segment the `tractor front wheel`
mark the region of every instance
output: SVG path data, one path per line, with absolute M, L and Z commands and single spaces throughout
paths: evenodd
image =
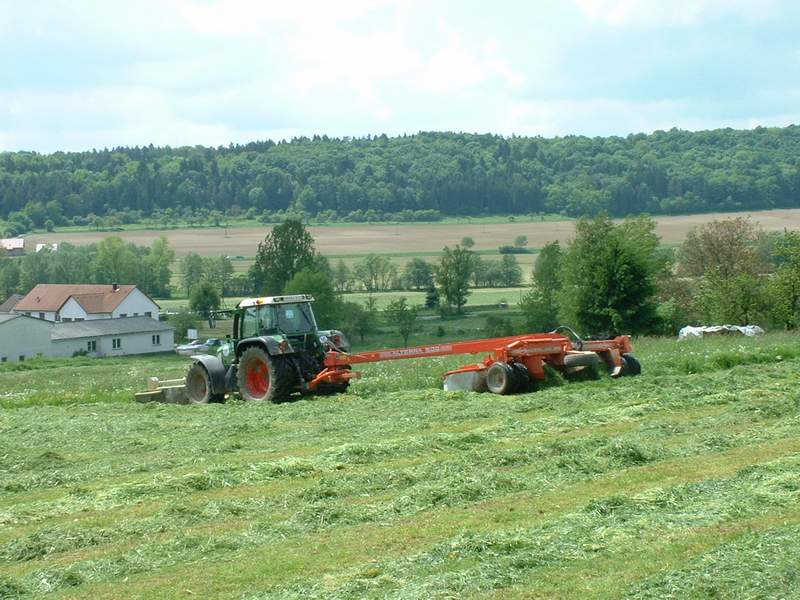
M 220 394 L 214 394 L 212 391 L 212 386 L 209 374 L 205 367 L 197 361 L 190 366 L 185 379 L 186 396 L 191 404 L 205 404 L 211 402 L 223 402 L 224 396 Z
M 283 357 L 270 357 L 262 347 L 252 346 L 244 350 L 239 360 L 237 375 L 237 381 L 240 393 L 243 399 L 249 401 L 268 401 L 277 403 L 287 400 L 292 391 L 293 383 L 289 366 Z

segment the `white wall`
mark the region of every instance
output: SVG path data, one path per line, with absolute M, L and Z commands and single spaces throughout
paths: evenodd
M 43 319 L 49 321 L 55 321 L 55 312 L 41 311 L 14 311 L 18 314 L 24 315 L 39 319 Z
M 55 356 L 71 356 L 77 351 L 87 350 L 89 340 L 96 340 L 96 352 L 93 356 L 118 356 L 164 352 L 172 351 L 174 344 L 174 331 L 169 330 L 155 333 L 134 333 L 115 335 L 107 335 L 77 339 L 61 340 L 53 340 L 53 351 Z M 160 345 L 152 345 L 152 335 L 160 335 Z M 117 349 L 113 348 L 113 341 L 116 337 L 121 339 L 121 347 Z
M 26 360 L 35 357 L 39 354 L 43 356 L 53 356 L 53 352 L 50 335 L 53 324 L 47 321 L 23 317 L 19 317 L 0 323 L 0 362 L 4 356 L 7 361 L 18 361 L 20 356 L 24 356 Z
M 85 311 L 73 297 L 70 297 L 63 305 L 60 311 L 60 316 L 62 321 L 68 319 L 73 321 L 76 319 L 86 319 L 87 316 Z
M 150 312 L 152 318 L 158 320 L 159 314 L 159 309 L 157 305 L 138 289 L 134 289 L 128 295 L 113 312 L 111 316 L 115 318 L 122 315 L 131 316 L 145 316 L 145 313 Z

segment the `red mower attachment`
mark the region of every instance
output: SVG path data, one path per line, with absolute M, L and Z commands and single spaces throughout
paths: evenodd
M 603 340 L 583 340 L 566 327 L 553 332 L 474 340 L 352 354 L 333 351 L 327 353 L 324 370 L 308 385 L 312 390 L 320 383 L 341 384 L 358 375 L 350 369 L 355 364 L 414 358 L 451 355 L 489 353 L 481 362 L 465 366 L 444 374 L 444 389 L 448 391 L 464 390 L 485 391 L 500 394 L 529 391 L 546 378 L 545 365 L 549 365 L 569 377 L 588 370 L 592 372 L 601 364 L 605 365 L 612 377 L 641 374 L 641 366 L 633 355 L 630 337 L 625 335 Z M 560 330 L 568 331 L 574 339 L 562 334 Z

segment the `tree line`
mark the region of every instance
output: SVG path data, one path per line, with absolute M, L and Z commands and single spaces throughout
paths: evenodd
M 674 334 L 683 324 L 752 324 L 792 330 L 800 326 L 800 232 L 767 233 L 748 219 L 738 218 L 710 222 L 693 229 L 679 249 L 661 247 L 652 217 L 640 216 L 615 224 L 607 215 L 577 220 L 575 238 L 565 246 L 553 241 L 540 250 L 532 272 L 530 288 L 521 302 L 524 323 L 513 324 L 509 318 L 487 322 L 487 333 L 494 335 L 551 330 L 562 322 L 591 335 L 634 334 Z M 301 221 L 290 220 L 274 228 L 259 245 L 255 261 L 247 273 L 236 274 L 228 257 L 185 256 L 180 281 L 195 312 L 202 314 L 219 307 L 224 295 L 309 293 L 316 297 L 315 311 L 322 326 L 342 328 L 363 338 L 375 328 L 377 313 L 373 296 L 365 303 L 348 302 L 343 294 L 355 280 L 366 291 L 381 291 L 398 279 L 406 289 L 426 290 L 425 305 L 446 315 L 462 313 L 469 295 L 490 262 L 511 272 L 509 282 L 519 283 L 523 273 L 512 254 L 503 255 L 501 261 L 485 261 L 472 250 L 472 239 L 466 238 L 452 248 L 446 246 L 436 264 L 415 257 L 401 272 L 384 256 L 369 254 L 350 270 L 341 260 L 334 266 L 316 250 L 313 238 Z M 80 247 L 66 244 L 22 257 L 0 259 L 0 296 L 27 291 L 38 283 L 134 283 L 151 296 L 167 297 L 171 291 L 173 252 L 164 236 L 148 247 L 139 247 L 111 236 L 95 244 Z M 415 329 L 419 309 L 400 297 L 384 311 L 406 342 Z M 514 245 L 524 248 L 525 240 L 517 239 Z
M 5 298 L 15 293 L 26 293 L 39 283 L 71 283 L 75 284 L 102 283 L 134 284 L 151 297 L 166 298 L 171 294 L 172 264 L 176 255 L 165 237 L 161 237 L 147 247 L 124 242 L 120 237 L 112 236 L 93 244 L 78 246 L 62 242 L 57 249 L 47 248 L 19 257 L 0 257 L 0 297 Z
M 469 216 L 556 213 L 573 216 L 688 213 L 800 206 L 800 126 L 787 127 L 691 132 L 674 130 L 620 137 L 569 136 L 553 138 L 444 133 L 356 138 L 303 137 L 277 143 L 268 141 L 222 147 L 132 147 L 44 155 L 30 152 L 0 152 L 0 218 L 8 235 L 71 224 L 101 227 L 153 219 L 167 226 L 177 223 L 220 223 L 231 217 L 248 217 L 277 222 L 293 216 L 312 216 L 319 220 L 433 220 L 449 215 Z
M 738 218 L 710 222 L 693 229 L 678 249 L 662 248 L 654 232 L 656 223 L 649 217 L 630 218 L 616 225 L 607 217 L 578 220 L 575 239 L 564 248 L 557 242 L 547 244 L 538 255 L 533 271 L 531 288 L 521 302 L 527 331 L 545 331 L 566 322 L 586 334 L 605 335 L 624 333 L 674 335 L 681 326 L 692 324 L 753 324 L 782 329 L 796 329 L 800 324 L 800 232 L 767 233 L 748 219 Z
M 55 249 L 48 247 L 21 257 L 0 257 L 0 301 L 15 293 L 26 293 L 38 283 L 119 283 L 134 284 L 154 298 L 169 298 L 176 292 L 190 299 L 200 312 L 219 306 L 224 297 L 281 293 L 291 277 L 307 265 L 324 274 L 337 294 L 356 291 L 377 292 L 395 290 L 428 291 L 430 307 L 439 306 L 437 266 L 421 258 L 414 258 L 401 268 L 384 255 L 372 253 L 355 262 L 351 269 L 341 259 L 333 265 L 314 249 L 314 241 L 303 224 L 295 220 L 288 220 L 267 236 L 260 246 L 255 262 L 248 272 L 236 273 L 231 259 L 227 256 L 207 257 L 191 252 L 178 262 L 166 237 L 162 236 L 149 247 L 128 243 L 116 236 L 110 236 L 97 243 L 81 246 L 63 243 Z M 465 284 L 470 287 L 513 287 L 522 284 L 522 271 L 514 255 L 503 255 L 500 260 L 485 259 L 471 252 Z M 475 245 L 471 238 L 461 240 L 467 249 Z

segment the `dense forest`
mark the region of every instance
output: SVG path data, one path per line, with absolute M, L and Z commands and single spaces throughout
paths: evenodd
M 266 220 L 301 213 L 332 220 L 430 220 L 449 215 L 557 213 L 573 216 L 607 213 L 615 217 L 633 213 L 668 214 L 800 206 L 800 126 L 780 128 L 729 129 L 695 132 L 676 130 L 616 137 L 520 137 L 451 133 L 427 133 L 389 138 L 385 135 L 355 139 L 300 138 L 278 143 L 268 141 L 222 147 L 140 147 L 46 155 L 29 152 L 0 152 L 0 216 L 9 235 L 30 229 L 68 224 L 91 224 L 93 219 L 108 218 L 124 223 L 149 218 L 190 221 L 201 215 L 245 216 Z

